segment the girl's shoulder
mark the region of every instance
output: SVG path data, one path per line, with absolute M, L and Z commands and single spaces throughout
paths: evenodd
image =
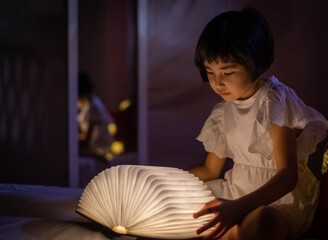
M 220 101 L 222 102 L 218 102 L 212 109 L 211 112 L 207 118 L 205 122 L 205 125 L 215 125 L 220 126 L 221 129 L 223 114 L 224 116 L 224 106 L 226 102 L 224 101 Z
M 285 91 L 290 89 L 290 88 L 281 82 L 274 76 L 270 76 L 270 77 L 265 78 L 265 88 L 267 88 L 268 92 L 274 92 L 281 93 L 285 92 Z
M 295 92 L 292 88 L 279 81 L 275 76 L 272 76 L 267 78 L 264 88 L 265 98 L 264 100 L 272 102 L 283 102 L 292 100 L 298 102 L 302 102 L 302 101 Z
M 273 76 L 268 79 L 265 86 L 265 94 L 259 106 L 252 135 L 253 135 L 249 148 L 250 152 L 261 154 L 270 160 L 273 157 L 272 152 L 272 145 L 266 145 L 266 136 L 272 124 L 279 126 L 286 126 L 290 128 L 300 129 L 303 131 L 300 137 L 298 139 L 299 149 L 298 155 L 300 159 L 306 159 L 305 157 L 312 153 L 317 143 L 324 139 L 328 126 L 327 120 L 317 111 L 303 102 L 297 95 L 292 88 L 288 87 Z
M 302 99 L 297 95 L 293 89 L 287 86 L 281 82 L 273 76 L 269 80 L 267 83 L 267 93 L 263 99 L 258 109 L 257 120 L 261 122 L 267 121 L 271 123 L 275 124 L 279 126 L 288 126 L 294 128 L 302 129 L 310 122 L 316 119 L 316 122 L 322 122 L 325 127 L 328 127 L 326 119 L 316 110 L 310 106 L 304 103 Z

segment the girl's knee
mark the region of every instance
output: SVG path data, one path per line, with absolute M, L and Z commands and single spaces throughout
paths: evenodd
M 265 206 L 261 206 L 250 213 L 244 218 L 239 227 L 239 231 L 240 239 L 253 239 L 251 240 L 260 239 L 287 239 L 290 229 L 288 220 L 277 210 L 271 207 Z
M 265 206 L 261 206 L 255 210 L 255 214 L 257 214 L 259 219 L 263 224 L 270 223 L 270 225 L 275 224 L 280 222 L 281 218 L 284 218 L 280 212 L 274 208 L 272 207 Z

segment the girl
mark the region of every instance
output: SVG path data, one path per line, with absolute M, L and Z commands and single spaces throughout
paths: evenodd
M 191 170 L 196 176 L 205 181 L 217 199 L 207 204 L 198 212 L 194 214 L 195 218 L 207 214 L 214 214 L 214 218 L 209 222 L 197 230 L 198 234 L 213 227 L 213 229 L 204 239 L 267 239 L 281 240 L 299 237 L 309 229 L 315 210 L 319 193 L 317 180 L 307 166 L 308 156 L 315 151 L 317 144 L 325 138 L 328 124 L 325 118 L 315 110 L 305 105 L 292 90 L 272 76 L 267 78 L 262 75 L 272 64 L 274 57 L 271 31 L 266 21 L 259 12 L 251 8 L 246 8 L 239 12 L 231 11 L 220 14 L 208 23 L 199 38 L 195 53 L 195 62 L 204 81 L 209 83 L 213 91 L 223 98 L 223 102 L 218 103 L 205 123 L 198 139 L 203 142 L 205 149 L 208 153 L 204 166 Z M 221 171 L 227 157 L 233 159 L 234 167 L 226 173 L 224 179 L 217 179 Z

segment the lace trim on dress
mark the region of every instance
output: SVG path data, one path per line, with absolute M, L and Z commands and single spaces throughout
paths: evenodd
M 249 147 L 249 151 L 253 153 L 258 153 L 270 160 L 273 158 L 273 147 L 269 129 L 272 123 L 281 126 L 286 126 L 292 128 L 304 129 L 297 140 L 297 150 L 298 158 L 306 165 L 307 158 L 311 153 L 315 152 L 317 144 L 323 140 L 326 137 L 328 125 L 327 120 L 318 112 L 312 108 L 305 105 L 301 99 L 297 96 L 293 90 L 285 86 L 279 82 L 273 77 L 269 84 L 273 85 L 268 90 L 267 94 L 262 103 L 257 114 L 256 120 L 253 126 L 253 130 Z
M 200 134 L 196 139 L 202 142 L 206 151 L 209 152 L 215 153 L 218 157 L 223 158 L 227 157 L 232 158 L 231 151 L 228 149 L 223 129 L 223 118 L 224 113 L 223 104 L 225 102 L 220 102 L 214 107 L 211 114 L 205 122 Z

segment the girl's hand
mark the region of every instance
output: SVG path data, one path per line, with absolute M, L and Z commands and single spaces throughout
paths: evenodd
M 222 237 L 227 231 L 235 225 L 240 223 L 244 215 L 239 203 L 237 204 L 236 200 L 231 200 L 215 199 L 205 204 L 203 208 L 198 212 L 193 215 L 194 219 L 207 214 L 213 214 L 216 216 L 206 224 L 199 228 L 195 233 L 200 234 L 210 228 L 214 227 L 216 228 L 202 239 L 218 239 Z

